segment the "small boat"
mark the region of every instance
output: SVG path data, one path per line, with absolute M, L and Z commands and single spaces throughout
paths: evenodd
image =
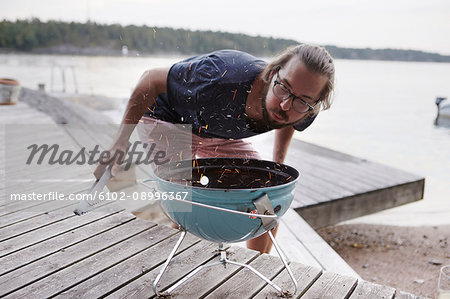
M 440 104 L 448 98 L 442 97 L 437 97 L 435 102 L 437 106 L 438 112 L 437 110 L 437 115 L 435 121 L 435 125 L 437 125 L 450 126 L 450 103 L 446 103 L 442 104 Z

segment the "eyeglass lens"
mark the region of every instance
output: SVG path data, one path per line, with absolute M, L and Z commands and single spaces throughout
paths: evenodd
M 274 88 L 274 92 L 277 97 L 282 100 L 284 100 L 288 99 L 292 95 L 290 91 L 285 87 L 281 84 L 275 84 Z M 298 98 L 294 98 L 292 105 L 295 111 L 300 112 L 307 112 L 310 108 L 305 104 Z

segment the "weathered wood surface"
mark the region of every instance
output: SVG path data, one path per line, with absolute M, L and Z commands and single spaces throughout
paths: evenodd
M 390 287 L 375 284 L 364 281 L 360 281 L 352 294 L 349 298 L 352 299 L 376 298 L 385 299 L 390 299 L 394 297 L 395 293 L 395 289 Z
M 165 259 L 179 236 L 176 230 L 136 219 L 125 210 L 83 225 L 71 231 L 55 232 L 54 236 L 28 246 L 0 258 L 0 296 L 7 298 L 40 298 L 44 297 L 73 298 L 94 298 L 98 297 L 119 298 L 148 298 L 154 296 L 151 286 Z M 219 265 L 205 269 L 175 291 L 174 298 L 198 298 L 202 297 L 219 298 L 278 298 L 280 294 L 246 269 L 229 264 L 226 269 Z M 374 284 L 331 272 L 322 272 L 321 269 L 292 262 L 291 266 L 300 289 L 293 298 L 394 298 L 395 290 L 391 288 Z M 217 261 L 216 244 L 201 240 L 188 234 L 160 284 L 162 291 L 199 266 Z M 293 284 L 278 258 L 242 248 L 233 247 L 228 250 L 230 259 L 251 265 L 286 290 L 293 290 Z M 81 219 L 87 215 L 75 218 Z
M 293 261 L 317 267 L 323 270 L 337 273 L 353 277 L 361 278 L 342 258 L 339 254 L 334 251 L 328 243 L 324 240 L 310 227 L 308 223 L 293 210 L 289 209 L 281 219 L 278 233 L 277 234 L 277 240 L 284 245 L 283 249 L 288 257 Z
M 258 277 L 252 272 L 245 268 L 242 269 L 242 270 L 212 291 L 206 298 L 251 298 L 263 288 L 265 287 L 266 283 Z M 262 274 L 270 279 L 272 279 L 282 271 L 283 265 L 279 263 L 279 259 L 269 255 L 259 255 L 256 259 L 251 261 L 249 265 Z
M 425 299 L 425 297 L 419 296 L 414 295 L 406 292 L 399 291 L 397 290 L 394 298 L 399 299 Z
M 358 280 L 356 278 L 348 277 L 337 274 L 330 272 L 324 272 L 306 292 L 302 296 L 302 298 L 348 298 L 352 293 L 358 284 Z
M 22 206 L 20 203 L 7 201 L 4 192 L 5 168 L 7 163 L 16 163 L 20 158 L 0 163 L 0 190 L 3 194 L 0 203 L 0 297 L 12 298 L 75 297 L 82 298 L 105 297 L 114 298 L 148 298 L 154 296 L 151 286 L 163 263 L 179 236 L 179 231 L 138 219 L 115 203 L 108 202 L 98 205 L 94 211 L 82 216 L 75 216 L 72 212 L 74 203 L 60 202 L 55 204 L 44 202 Z M 320 258 L 316 263 L 321 267 L 291 263 L 295 278 L 299 284 L 299 291 L 293 298 L 367 298 L 371 296 L 391 298 L 415 298 L 415 296 L 343 275 L 322 270 L 323 262 Z M 228 265 L 226 269 L 221 266 L 215 266 L 204 270 L 176 290 L 175 297 L 186 298 L 210 297 L 263 298 L 275 298 L 279 295 L 268 285 L 244 268 Z M 217 261 L 219 258 L 214 250 L 215 244 L 201 240 L 188 234 L 161 282 L 160 290 L 165 290 L 198 266 Z M 250 250 L 232 247 L 229 251 L 231 260 L 251 265 L 286 289 L 292 289 L 291 282 L 279 259 Z M 44 115 L 20 103 L 9 110 L 0 107 L 0 123 L 28 124 L 30 119 L 46 124 L 54 121 Z M 92 182 L 91 169 L 77 172 L 55 171 L 62 180 L 77 181 L 59 189 L 65 192 L 83 192 Z M 48 186 L 32 181 L 27 184 L 12 184 L 19 192 L 45 191 Z M 354 186 L 344 180 L 340 183 L 343 189 L 359 192 L 364 184 L 363 179 Z M 316 195 L 308 200 L 311 204 L 326 192 L 319 188 L 310 192 Z M 16 141 L 15 145 L 32 140 L 35 136 L 31 133 Z M 310 239 L 303 241 L 309 244 L 303 248 L 307 251 L 320 244 Z M 290 235 L 301 238 L 301 232 L 291 227 L 289 222 Z M 384 177 L 377 177 L 377 181 L 368 185 L 375 187 L 384 182 Z M 0 132 L 0 141 L 4 142 L 5 133 L 2 125 Z M 0 147 L 0 156 L 3 160 L 5 148 Z M 106 147 L 108 140 L 106 135 L 101 143 Z M 401 175 L 395 176 L 400 181 Z M 78 148 L 83 144 L 77 143 Z
M 419 200 L 423 198 L 425 181 L 423 177 L 377 163 L 369 161 L 295 139 L 292 139 L 285 163 L 297 169 L 301 173 L 295 192 L 295 198 L 292 206 L 314 229 L 335 224 L 339 222 L 370 214 Z M 262 154 L 264 159 L 271 159 L 270 152 L 265 149 L 267 144 L 273 143 L 273 134 L 266 134 L 265 137 L 258 137 L 249 139 Z

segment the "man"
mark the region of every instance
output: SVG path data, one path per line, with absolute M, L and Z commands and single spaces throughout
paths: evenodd
M 312 123 L 321 109 L 329 109 L 331 102 L 331 95 L 334 85 L 334 67 L 332 58 L 324 48 L 312 45 L 303 44 L 288 49 L 268 65 L 263 61 L 243 52 L 231 50 L 223 50 L 187 59 L 170 67 L 149 70 L 144 73 L 130 98 L 118 135 L 111 152 L 126 151 L 128 140 L 135 125 L 139 122 L 146 124 L 156 124 L 170 129 L 171 124 L 192 124 L 192 157 L 243 157 L 259 159 L 259 155 L 250 144 L 240 139 L 276 129 L 275 140 L 273 148 L 273 161 L 283 163 L 291 139 L 295 130 L 302 131 Z M 272 245 L 267 233 L 247 242 L 247 247 L 268 253 Z M 152 132 L 140 129 L 141 139 L 148 139 Z M 105 167 L 99 166 L 95 172 L 97 177 Z M 116 164 L 112 169 L 112 176 L 116 174 L 118 168 Z

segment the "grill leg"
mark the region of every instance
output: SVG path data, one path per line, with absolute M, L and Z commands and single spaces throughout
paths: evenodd
M 169 295 L 174 291 L 174 290 L 180 286 L 185 283 L 203 269 L 208 268 L 213 266 L 222 265 L 226 267 L 227 264 L 243 267 L 249 270 L 259 277 L 281 294 L 282 297 L 286 297 L 290 292 L 283 291 L 281 288 L 268 278 L 252 267 L 248 264 L 232 261 L 227 258 L 227 254 L 226 249 L 223 248 L 223 244 L 219 244 L 220 259 L 219 261 L 200 266 L 195 269 L 185 276 L 175 284 L 168 289 L 163 293 Z M 285 262 L 282 258 L 286 268 L 287 268 L 290 276 L 294 283 L 296 288 L 295 292 L 297 292 L 297 284 L 289 268 Z M 154 285 L 155 287 L 155 283 L 158 281 L 155 281 Z M 157 279 L 160 277 L 159 275 Z
M 284 265 L 294 285 L 295 290 L 294 291 L 292 294 L 293 295 L 297 293 L 298 289 L 298 285 L 296 280 L 283 254 L 279 245 L 276 241 L 271 231 L 270 230 L 266 233 L 268 233 L 278 254 Z
M 157 296 L 160 296 L 161 294 L 158 290 L 158 284 L 161 278 L 168 266 L 170 262 L 175 254 L 177 250 L 181 244 L 186 234 L 186 231 L 181 231 L 181 234 L 179 239 L 176 244 L 172 250 L 163 267 L 160 271 L 158 275 L 153 283 L 152 287 L 154 292 Z

